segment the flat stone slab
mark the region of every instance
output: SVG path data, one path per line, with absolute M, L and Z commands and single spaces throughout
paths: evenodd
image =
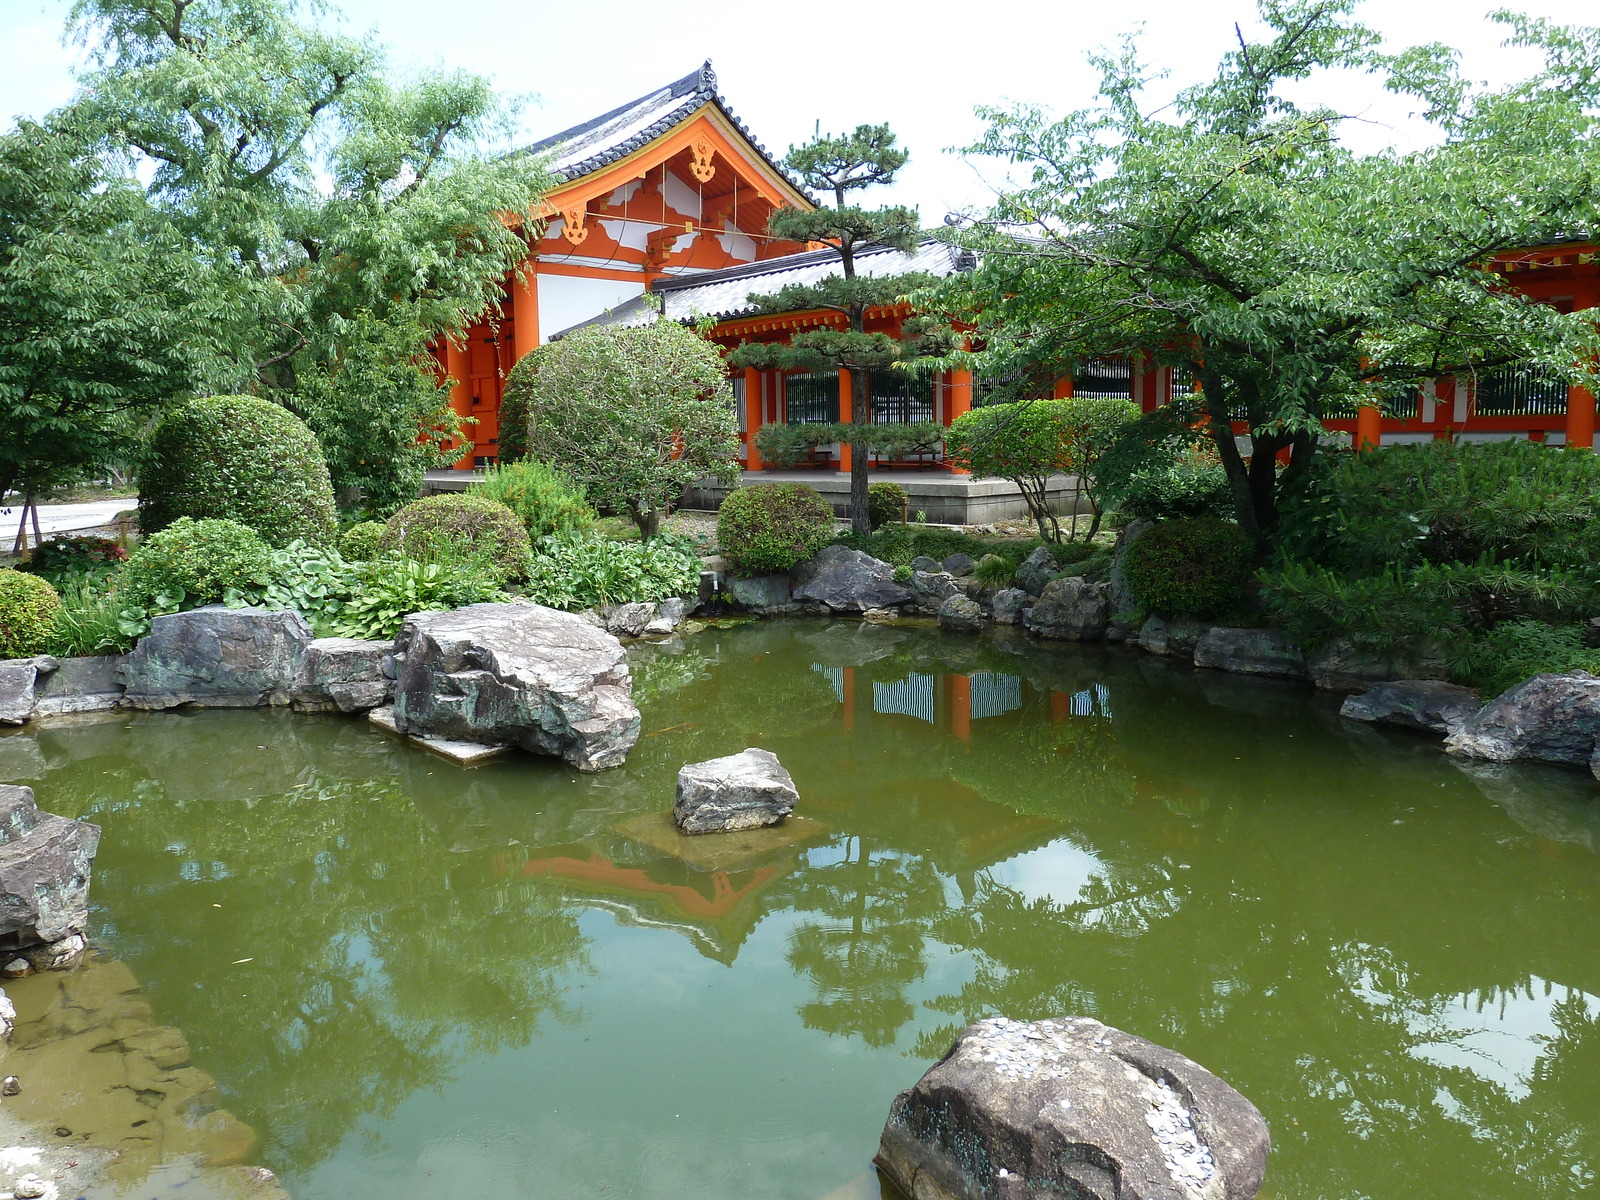
M 371 709 L 367 715 L 370 723 L 387 732 L 399 737 L 460 766 L 468 767 L 505 756 L 514 748 L 503 744 L 498 746 L 404 733 L 399 729 L 391 707 Z
M 778 824 L 791 813 L 799 798 L 792 779 L 772 752 L 752 747 L 733 755 L 686 765 L 679 771 L 673 815 L 678 828 L 687 835 L 721 833 Z
M 616 826 L 615 831 L 624 837 L 679 859 L 692 869 L 705 872 L 734 871 L 758 865 L 786 851 L 823 840 L 833 832 L 829 826 L 814 819 L 792 816 L 779 825 L 739 830 L 712 837 L 686 835 L 679 832 L 671 813 L 657 812 L 637 817 Z
M 1477 713 L 1482 701 L 1476 692 L 1460 685 L 1424 680 L 1399 680 L 1370 686 L 1364 693 L 1347 697 L 1342 704 L 1339 715 L 1347 719 L 1444 734 L 1454 733 Z
M 1046 1197 L 1072 1197 L 1076 1200 L 1252 1200 L 1262 1184 L 1270 1140 L 1266 1123 L 1253 1105 L 1224 1081 L 1182 1055 L 1089 1018 L 1066 1017 L 1032 1023 L 991 1017 L 966 1028 L 945 1057 L 893 1102 L 875 1162 L 906 1196 L 922 1200 L 1042 1200 Z

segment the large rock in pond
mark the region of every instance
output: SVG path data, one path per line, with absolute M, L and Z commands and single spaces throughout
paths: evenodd
M 911 591 L 894 580 L 893 566 L 863 552 L 835 544 L 827 547 L 796 569 L 797 584 L 792 593 L 795 600 L 823 606 L 834 612 L 863 612 L 870 609 L 896 608 L 910 603 L 913 598 Z
M 625 652 L 616 638 L 575 615 L 527 603 L 473 605 L 450 612 L 426 612 L 408 616 L 396 641 L 397 677 L 393 720 L 401 733 L 489 745 L 513 745 L 564 759 L 580 770 L 597 771 L 621 764 L 639 736 L 640 716 L 631 699 L 631 680 Z
M 985 619 L 981 604 L 965 595 L 956 594 L 947 598 L 939 608 L 937 614 L 940 627 L 948 632 L 972 634 L 981 632 L 985 624 Z
M 1445 734 L 1454 733 L 1478 711 L 1481 702 L 1477 692 L 1463 686 L 1430 680 L 1398 680 L 1372 686 L 1364 693 L 1347 697 L 1341 706 L 1340 715 L 1348 719 Z
M 1097 640 L 1105 635 L 1109 613 L 1107 590 L 1104 585 L 1089 582 L 1080 576 L 1067 576 L 1049 581 L 1037 602 L 1023 614 L 1023 625 L 1029 631 L 1045 638 L 1072 640 Z
M 1194 618 L 1165 618 L 1153 615 L 1146 620 L 1139 630 L 1135 640 L 1148 652 L 1161 656 L 1171 656 L 1192 659 L 1196 647 L 1213 627 L 1210 622 Z
M 1194 647 L 1194 662 L 1197 667 L 1207 667 L 1231 672 L 1302 679 L 1307 678 L 1307 664 L 1302 650 L 1289 636 L 1278 630 L 1218 627 L 1209 629 Z
M 692 835 L 735 831 L 779 824 L 792 812 L 799 798 L 792 779 L 773 753 L 759 748 L 749 748 L 737 754 L 687 765 L 679 770 L 673 816 L 679 831 Z
M 925 612 L 936 615 L 944 601 L 952 596 L 965 594 L 956 577 L 948 572 L 913 571 L 909 584 L 915 606 Z
M 1451 754 L 1494 761 L 1529 760 L 1590 767 L 1600 732 L 1600 678 L 1582 671 L 1566 674 L 1542 673 L 1522 682 L 1489 702 L 1446 740 L 1445 749 Z
M 35 714 L 37 689 L 41 679 L 58 668 L 58 661 L 50 656 L 38 656 L 30 658 L 0 661 L 0 725 L 22 725 Z
M 307 646 L 291 703 L 296 710 L 353 713 L 366 712 L 388 703 L 394 687 L 393 680 L 384 674 L 384 660 L 393 650 L 393 642 L 333 637 L 316 639 Z
M 116 708 L 121 702 L 124 689 L 117 679 L 118 656 L 105 655 L 61 659 L 56 670 L 41 677 L 36 687 L 36 702 L 35 715 L 39 717 L 84 712 L 103 711 Z
M 30 787 L 0 785 L 0 956 L 22 957 L 22 964 L 8 963 L 6 973 L 19 975 L 29 969 L 70 965 L 84 949 L 83 935 L 87 922 L 87 900 L 91 865 L 97 850 L 100 833 L 99 826 L 39 811 Z
M 1017 567 L 1015 574 L 1017 585 L 1033 596 L 1042 596 L 1046 586 L 1061 571 L 1048 547 L 1040 545 Z
M 122 703 L 137 709 L 165 709 L 186 705 L 213 707 L 254 707 L 290 704 L 312 634 L 309 625 L 297 611 L 211 606 L 153 618 L 150 631 L 116 667 L 117 680 L 126 688 Z
M 1084 1017 L 1030 1022 L 989 1018 L 966 1028 L 946 1056 L 893 1102 L 875 1162 L 905 1195 L 913 1200 L 1032 1200 L 1045 1196 L 1093 1200 L 1251 1200 L 1262 1184 L 1270 1143 L 1269 1131 L 1257 1108 L 1221 1079 L 1180 1054 Z
M 1026 610 L 1033 602 L 1034 598 L 1022 588 L 1007 588 L 998 590 L 992 598 L 992 608 L 993 618 L 996 624 L 1013 625 L 1020 623 Z

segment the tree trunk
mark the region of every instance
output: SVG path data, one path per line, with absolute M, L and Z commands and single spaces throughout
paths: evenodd
M 850 490 L 850 505 L 852 533 L 863 536 L 871 534 L 871 525 L 868 502 L 868 447 L 864 443 L 854 446 L 851 457 Z M 851 389 L 851 423 L 858 428 L 868 423 L 868 399 L 869 373 L 860 367 L 849 367 L 849 374 Z
M 630 500 L 627 504 L 629 517 L 639 529 L 642 541 L 646 541 L 658 535 L 662 514 L 659 507 L 643 508 L 635 501 Z
M 1223 398 L 1220 377 L 1201 370 L 1201 407 L 1206 417 L 1207 429 L 1224 467 L 1235 509 L 1236 518 L 1241 528 L 1255 541 L 1259 542 L 1262 536 L 1249 474 L 1234 437 L 1226 403 Z

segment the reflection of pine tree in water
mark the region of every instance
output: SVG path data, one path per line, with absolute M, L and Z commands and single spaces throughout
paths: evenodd
M 797 910 L 819 913 L 825 919 L 802 922 L 791 934 L 787 960 L 795 970 L 809 977 L 818 997 L 798 1010 L 806 1027 L 837 1034 L 859 1036 L 870 1046 L 887 1046 L 915 1013 L 905 991 L 923 976 L 927 962 L 925 943 L 932 917 L 944 906 L 944 887 L 931 863 L 924 859 L 875 850 L 860 837 L 848 839 L 842 862 L 810 868 L 786 883 L 785 900 Z

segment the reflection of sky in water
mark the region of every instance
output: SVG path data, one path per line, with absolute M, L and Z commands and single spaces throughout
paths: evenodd
M 1502 1087 L 1510 1098 L 1519 1101 L 1528 1095 L 1531 1076 L 1548 1042 L 1561 1034 L 1553 1013 L 1557 1004 L 1577 1002 L 1592 1016 L 1600 1012 L 1600 999 L 1532 976 L 1524 992 L 1472 993 L 1454 997 L 1430 1019 L 1449 1029 L 1455 1039 L 1417 1047 L 1413 1052 L 1419 1057 L 1443 1066 L 1460 1067 Z
M 990 868 L 988 874 L 997 883 L 1015 890 L 1030 901 L 1047 900 L 1063 906 L 1079 900 L 1091 877 L 1101 872 L 1102 865 L 1099 858 L 1062 838 L 1041 848 L 1023 853 Z

